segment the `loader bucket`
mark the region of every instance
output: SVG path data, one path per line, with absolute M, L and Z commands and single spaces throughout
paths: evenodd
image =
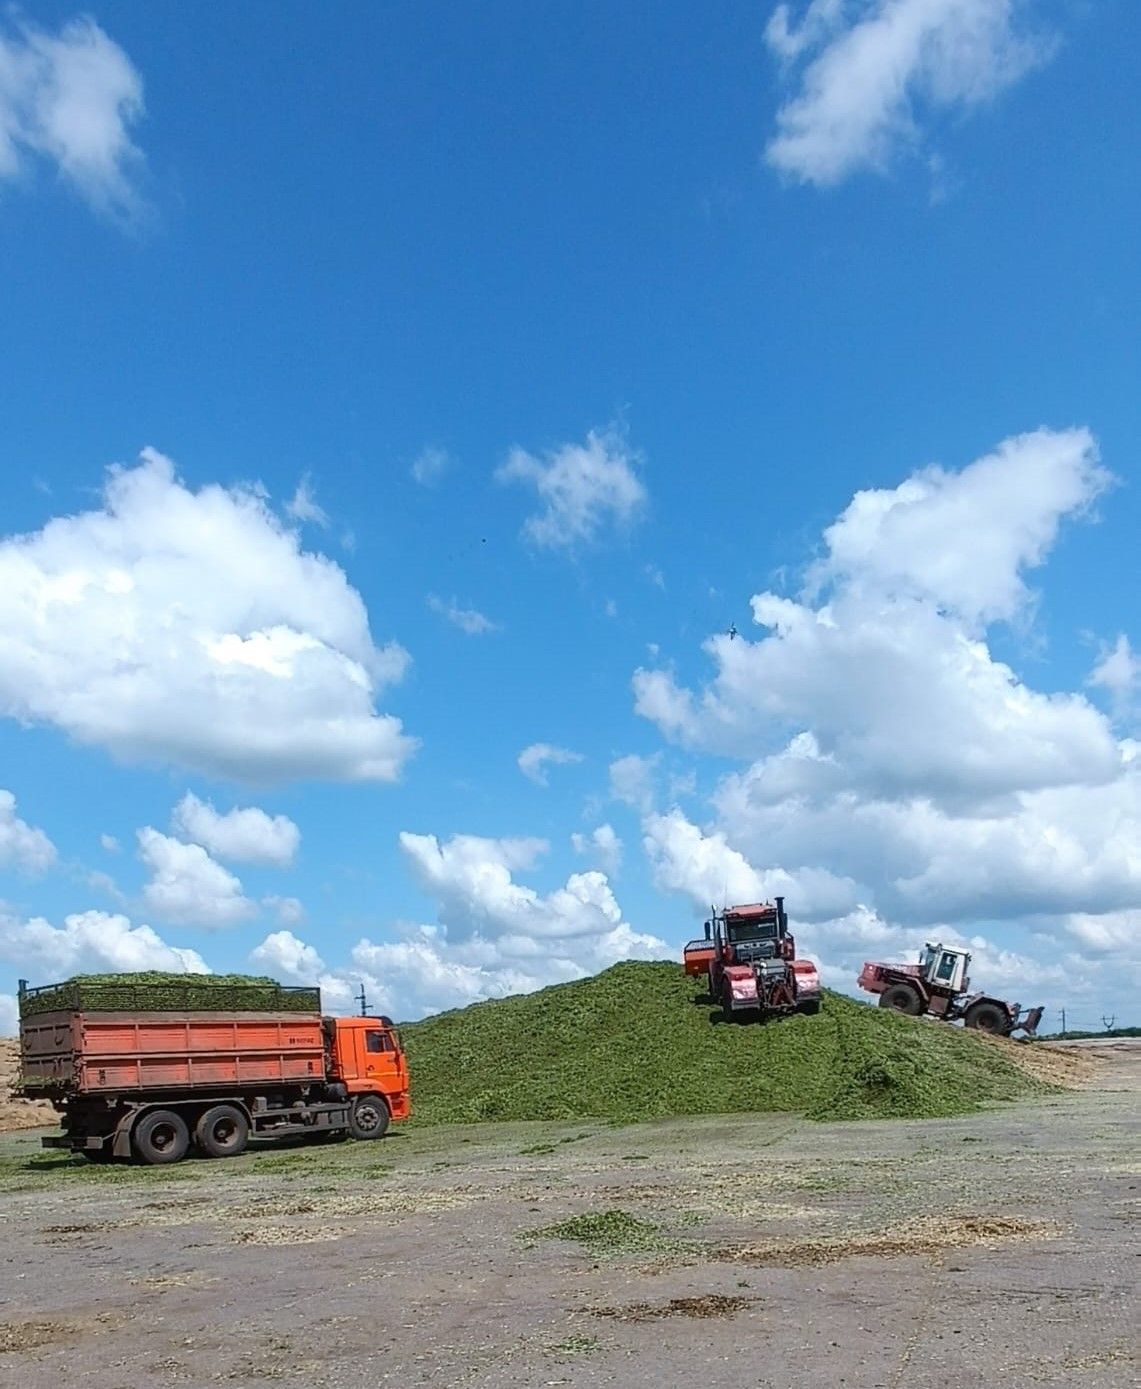
M 1034 1035 L 1045 1010 L 1040 1006 L 1028 1011 L 1025 1017 L 1013 1027 L 1012 1031 L 1024 1030 L 1028 1037 Z

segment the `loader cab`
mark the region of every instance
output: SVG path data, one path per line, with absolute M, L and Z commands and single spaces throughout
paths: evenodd
M 920 957 L 921 974 L 924 981 L 934 988 L 952 993 L 966 992 L 968 985 L 967 970 L 971 957 L 969 952 L 936 944 L 927 943 Z

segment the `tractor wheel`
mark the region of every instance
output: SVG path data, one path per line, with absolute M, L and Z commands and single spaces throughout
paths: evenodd
M 812 1016 L 820 1013 L 821 1004 L 819 998 L 800 1003 L 798 1011 L 806 1015 Z
M 155 1110 L 144 1115 L 135 1126 L 132 1133 L 132 1145 L 137 1156 L 142 1162 L 153 1165 L 174 1163 L 185 1157 L 189 1146 L 189 1131 L 183 1118 L 174 1111 Z
M 919 1016 L 923 1010 L 922 1000 L 917 991 L 905 984 L 895 984 L 884 990 L 879 997 L 878 1007 L 889 1009 L 911 1016 Z
M 965 1015 L 963 1024 L 967 1027 L 996 1035 L 1005 1035 L 1009 1030 L 1009 1018 L 997 1004 L 981 1002 L 972 1006 Z
M 353 1138 L 359 1140 L 369 1140 L 383 1137 L 389 1125 L 389 1110 L 383 1098 L 372 1093 L 356 1097 L 351 1107 L 349 1119 L 349 1130 Z
M 195 1130 L 196 1145 L 205 1156 L 215 1158 L 237 1156 L 245 1150 L 249 1135 L 249 1123 L 242 1111 L 233 1105 L 222 1104 L 213 1107 L 205 1112 L 198 1121 Z

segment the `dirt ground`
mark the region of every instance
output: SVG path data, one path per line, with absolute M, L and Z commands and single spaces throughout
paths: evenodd
M 560 1385 L 925 1389 L 965 1382 L 1120 1389 L 1136 1383 L 1139 1045 L 1101 1045 L 1084 1089 L 959 1120 L 816 1125 L 782 1115 L 676 1120 L 621 1127 L 595 1123 L 405 1130 L 377 1143 L 265 1150 L 225 1162 L 190 1161 L 168 1169 L 95 1167 L 41 1151 L 34 1132 L 0 1136 L 0 1386 L 236 1386 L 320 1389 L 376 1384 L 528 1389 Z

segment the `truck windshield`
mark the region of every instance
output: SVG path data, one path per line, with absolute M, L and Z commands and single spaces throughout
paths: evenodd
M 777 933 L 777 924 L 773 922 L 750 922 L 730 925 L 728 929 L 729 939 L 734 943 L 742 943 L 755 941 L 776 939 Z

